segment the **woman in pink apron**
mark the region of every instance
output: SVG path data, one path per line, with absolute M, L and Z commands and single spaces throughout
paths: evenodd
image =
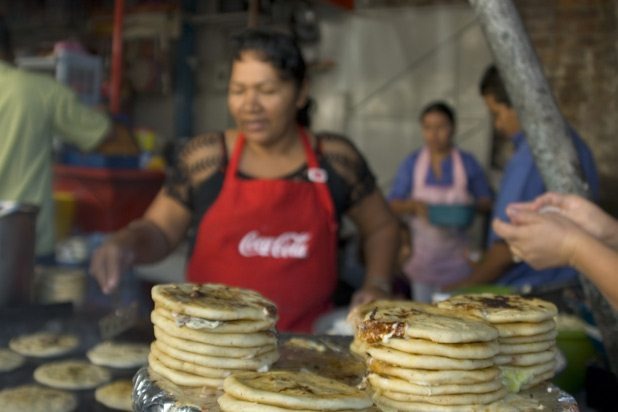
M 491 205 L 492 193 L 482 168 L 472 155 L 454 147 L 455 116 L 453 110 L 443 102 L 436 102 L 429 105 L 422 111 L 420 119 L 425 146 L 407 157 L 399 169 L 389 197 L 392 209 L 409 221 L 413 242 L 413 255 L 405 264 L 403 269 L 412 283 L 414 300 L 430 302 L 433 294 L 450 284 L 458 282 L 468 276 L 471 270 L 468 257 L 468 242 L 466 228 L 460 227 L 437 226 L 429 222 L 427 206 L 432 204 L 449 205 L 473 204 L 479 211 L 490 211 Z
M 168 181 L 142 219 L 133 223 L 110 238 L 94 255 L 90 269 L 105 293 L 114 290 L 121 272 L 133 264 L 156 261 L 169 254 L 191 229 L 191 253 L 187 268 L 188 281 L 221 283 L 256 290 L 275 302 L 279 310 L 278 328 L 285 331 L 310 332 L 315 319 L 329 310 L 337 279 L 337 246 L 338 222 L 345 212 L 356 224 L 366 247 L 368 275 L 362 288 L 355 294 L 355 303 L 388 296 L 387 286 L 397 247 L 397 223 L 375 183 L 375 179 L 362 156 L 346 137 L 324 134 L 314 135 L 300 125 L 304 120 L 298 117 L 308 100 L 305 67 L 300 51 L 290 36 L 275 31 L 249 30 L 238 36 L 228 91 L 228 108 L 236 124 L 236 129 L 204 134 L 190 140 L 182 149 Z

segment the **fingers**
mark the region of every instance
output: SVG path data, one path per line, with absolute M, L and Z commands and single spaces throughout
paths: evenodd
M 551 206 L 556 208 L 561 209 L 565 207 L 565 203 L 567 200 L 567 196 L 563 194 L 555 192 L 548 192 L 536 198 L 533 203 L 536 210 L 538 210 L 544 207 Z
M 513 243 L 517 240 L 517 235 L 521 228 L 498 219 L 493 219 L 492 226 L 495 232 L 507 242 L 511 253 L 512 259 L 514 263 L 518 263 L 522 262 L 522 254 Z
M 529 210 L 525 210 L 514 208 L 507 208 L 506 212 L 509 218 L 513 224 L 518 225 L 522 225 L 536 223 L 539 219 L 539 215 L 537 212 Z
M 509 210 L 513 212 L 522 211 L 534 211 L 536 210 L 536 206 L 534 202 L 520 202 L 516 203 L 512 203 L 508 205 L 506 211 L 509 212 Z
M 492 227 L 495 232 L 501 237 L 505 239 L 509 239 L 513 234 L 516 228 L 512 225 L 497 218 L 492 221 Z
M 356 306 L 374 301 L 378 299 L 385 298 L 389 297 L 389 295 L 379 290 L 373 290 L 376 288 L 364 288 L 357 291 L 353 296 L 350 304 L 351 308 Z
M 92 258 L 90 268 L 90 272 L 98 282 L 101 289 L 104 294 L 109 294 L 117 288 L 122 274 L 131 267 L 134 261 L 134 256 L 132 252 L 124 250 L 117 246 L 112 244 L 107 244 L 96 250 Z
M 512 261 L 515 263 L 521 263 L 523 260 L 518 252 L 514 251 L 516 250 L 512 248 L 510 249 L 512 257 Z
M 108 294 L 110 291 L 107 285 L 107 273 L 105 269 L 105 261 L 103 257 L 100 249 L 95 251 L 91 260 L 89 271 L 92 276 L 96 279 L 103 293 Z
M 350 307 L 353 308 L 360 305 L 371 302 L 373 299 L 369 296 L 361 291 L 359 291 L 353 295 L 353 297 L 350 303 Z
M 427 218 L 428 216 L 428 209 L 427 204 L 423 203 L 424 202 L 417 201 L 416 214 L 418 217 Z

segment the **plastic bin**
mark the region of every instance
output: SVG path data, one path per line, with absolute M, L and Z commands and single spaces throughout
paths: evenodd
M 97 105 L 100 101 L 100 90 L 102 82 L 103 70 L 103 62 L 100 56 L 86 54 L 69 50 L 60 50 L 56 56 L 48 57 L 23 57 L 17 58 L 17 65 L 24 69 L 53 75 L 59 82 L 68 86 L 74 91 L 82 102 L 88 105 Z
M 81 167 L 100 168 L 125 169 L 138 169 L 140 166 L 140 156 L 136 155 L 107 155 L 99 153 L 90 152 L 86 153 L 82 152 L 75 148 L 66 144 L 61 153 L 61 163 L 68 165 Z
M 69 192 L 63 192 L 55 191 L 53 194 L 55 206 L 55 229 L 56 241 L 59 241 L 68 237 L 71 233 L 74 225 L 74 221 L 76 200 L 73 194 Z
M 54 168 L 54 191 L 71 192 L 76 200 L 76 209 L 74 225 L 79 232 L 93 232 L 97 231 L 108 232 L 117 230 L 123 227 L 131 221 L 142 216 L 158 192 L 164 179 L 164 172 L 149 170 L 116 169 L 81 167 L 62 165 L 56 164 Z

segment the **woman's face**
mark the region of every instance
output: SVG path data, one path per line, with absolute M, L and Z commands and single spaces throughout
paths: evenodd
M 497 101 L 493 95 L 489 94 L 483 96 L 485 103 L 492 117 L 495 130 L 501 137 L 508 139 L 520 131 L 520 126 L 518 116 L 516 110 L 505 104 Z
M 276 69 L 268 62 L 260 60 L 253 52 L 243 52 L 240 60 L 235 60 L 232 66 L 228 92 L 228 108 L 236 123 L 237 128 L 244 134 L 248 141 L 263 144 L 273 143 L 293 132 L 296 126 L 296 113 L 298 108 L 302 107 L 305 101 L 305 90 L 299 91 L 293 80 L 283 80 Z
M 440 153 L 450 150 L 452 145 L 452 137 L 454 130 L 453 126 L 448 117 L 444 114 L 440 112 L 427 112 L 421 120 L 422 134 L 426 145 L 431 152 Z

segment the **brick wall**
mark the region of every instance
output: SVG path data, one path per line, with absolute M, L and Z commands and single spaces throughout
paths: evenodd
M 545 71 L 559 106 L 565 117 L 580 133 L 589 144 L 595 155 L 602 180 L 602 205 L 614 215 L 618 215 L 618 165 L 618 8 L 616 0 L 514 0 Z
M 513 0 L 542 64 L 559 106 L 566 119 L 578 130 L 594 152 L 601 178 L 601 205 L 618 218 L 618 166 L 618 0 Z M 468 5 L 468 0 L 356 0 L 357 8 L 378 7 L 420 7 L 434 5 Z

